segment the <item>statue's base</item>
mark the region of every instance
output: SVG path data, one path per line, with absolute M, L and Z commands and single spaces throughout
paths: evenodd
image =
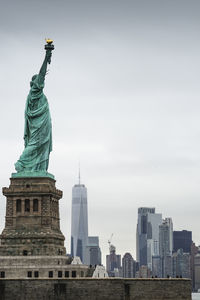
M 11 174 L 11 178 L 15 178 L 30 177 L 47 177 L 53 179 L 55 179 L 53 174 L 51 174 L 46 171 L 22 171 L 24 172 L 13 173 Z
M 64 246 L 64 237 L 60 229 L 59 206 L 59 201 L 62 197 L 62 192 L 56 188 L 55 181 L 54 179 L 47 177 L 35 177 L 25 177 L 11 178 L 9 187 L 3 187 L 3 195 L 7 197 L 6 208 L 6 220 L 5 227 L 0 235 L 1 244 L 0 247 L 0 256 L 24 256 L 28 255 L 32 256 L 45 255 L 49 256 L 56 255 L 66 255 L 66 250 Z M 0 259 L 0 271 L 1 269 L 1 257 Z

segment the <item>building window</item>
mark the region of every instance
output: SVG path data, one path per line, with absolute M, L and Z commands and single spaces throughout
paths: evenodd
M 16 212 L 21 212 L 21 199 L 17 199 L 16 204 Z
M 69 276 L 69 271 L 65 271 L 65 277 L 68 278 Z
M 5 278 L 5 273 L 6 272 L 2 271 L 0 273 L 0 278 Z
M 34 212 L 38 212 L 38 199 L 33 199 L 33 210 Z
M 25 199 L 25 212 L 30 212 L 30 200 L 29 199 Z
M 53 271 L 49 271 L 49 278 L 53 278 Z
M 81 277 L 84 277 L 84 273 L 85 272 L 81 271 Z
M 27 273 L 27 277 L 30 278 L 32 278 L 32 271 L 28 271 Z
M 39 271 L 34 271 L 34 277 L 37 278 L 39 277 Z
M 62 271 L 58 271 L 58 277 L 61 278 L 62 278 Z
M 27 250 L 23 250 L 23 255 L 26 256 L 28 255 L 28 251 Z
M 72 271 L 72 277 L 75 278 L 76 276 L 76 271 Z
M 146 215 L 142 215 L 141 218 L 141 232 L 142 234 L 146 234 L 147 232 L 147 216 Z

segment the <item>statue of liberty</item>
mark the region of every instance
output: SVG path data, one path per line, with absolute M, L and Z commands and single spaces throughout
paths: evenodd
M 51 52 L 54 48 L 51 40 L 45 40 L 48 42 L 45 46 L 46 53 L 45 58 L 39 73 L 33 76 L 30 83 L 30 91 L 27 98 L 25 110 L 24 144 L 25 146 L 24 150 L 18 161 L 16 162 L 15 167 L 17 173 L 11 175 L 14 175 L 14 177 L 29 176 L 35 176 L 43 174 L 48 174 L 47 172 L 49 161 L 49 156 L 52 149 L 52 131 L 51 120 L 48 102 L 46 97 L 43 92 L 45 78 L 47 71 L 47 64 L 51 64 Z

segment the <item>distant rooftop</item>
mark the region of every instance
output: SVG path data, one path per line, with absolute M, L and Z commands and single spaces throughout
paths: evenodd
M 85 185 L 83 184 L 75 184 L 74 187 L 85 187 Z

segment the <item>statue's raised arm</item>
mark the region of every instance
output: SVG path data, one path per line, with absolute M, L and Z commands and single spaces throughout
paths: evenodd
M 54 50 L 54 45 L 52 44 L 53 40 L 48 39 L 47 41 L 46 39 L 47 44 L 45 46 L 46 53 L 45 58 L 39 72 L 39 79 L 41 83 L 43 83 L 45 79 L 45 76 L 47 72 L 47 64 L 50 64 L 51 62 L 52 50 Z

